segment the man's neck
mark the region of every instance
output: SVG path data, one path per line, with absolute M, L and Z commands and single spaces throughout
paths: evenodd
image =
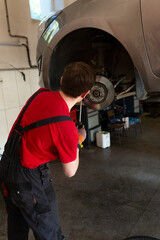
M 59 92 L 62 97 L 68 106 L 69 110 L 70 111 L 73 106 L 77 103 L 81 101 L 83 99 L 80 97 L 74 98 L 66 95 L 65 93 L 60 90 Z

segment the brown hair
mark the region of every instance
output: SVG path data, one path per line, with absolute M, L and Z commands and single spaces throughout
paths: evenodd
M 61 90 L 67 95 L 75 98 L 79 96 L 85 92 L 91 89 L 92 87 L 95 83 L 95 72 L 93 68 L 87 64 L 83 62 L 74 62 L 72 63 L 71 63 L 65 67 L 62 81 L 61 86 Z

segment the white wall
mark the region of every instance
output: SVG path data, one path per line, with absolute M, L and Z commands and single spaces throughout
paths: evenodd
M 26 77 L 26 81 L 25 83 L 21 75 L 18 71 L 12 69 L 16 68 L 20 69 L 23 68 L 29 68 L 26 51 L 25 47 L 20 47 L 0 46 L 0 111 L 0 153 L 2 153 L 4 145 L 11 127 L 17 116 L 20 110 L 30 96 L 34 92 L 39 88 L 38 81 L 38 69 L 32 69 L 24 70 Z M 8 10 L 8 17 L 9 17 L 11 33 L 15 35 L 23 35 L 28 37 L 29 46 L 32 65 L 36 65 L 36 54 L 37 36 L 37 32 L 39 21 L 35 21 L 30 18 L 29 0 L 7 0 Z M 0 42 L 19 43 L 25 43 L 25 40 L 18 38 L 13 38 L 9 36 L 7 22 L 4 0 L 0 0 Z M 5 69 L 11 69 L 13 70 L 7 71 L 1 71 Z
M 29 1 L 27 0 L 7 0 L 8 10 L 8 14 L 10 25 L 10 29 L 12 34 L 17 35 L 23 35 L 28 37 L 29 47 L 31 58 L 32 65 L 36 65 L 36 54 L 37 36 L 37 32 L 39 21 L 33 20 L 30 18 L 30 14 Z M 26 51 L 25 47 L 16 47 L 0 46 L 0 69 L 3 69 L 14 68 L 9 65 L 11 64 L 15 66 L 13 67 L 20 68 L 24 68 L 29 67 L 27 57 Z M 6 13 L 5 8 L 5 4 L 4 0 L 0 0 L 0 44 L 1 42 L 18 43 L 26 43 L 24 39 L 18 38 L 13 38 L 9 36 L 8 30 Z
M 26 102 L 29 97 L 38 89 L 39 89 L 38 81 L 39 79 L 38 74 L 38 70 L 36 69 L 30 69 L 23 71 L 26 77 L 26 81 L 24 81 L 22 75 L 17 71 L 0 71 L 0 155 L 3 151 L 4 145 L 7 139 L 8 134 L 15 120 L 21 109 Z
M 64 0 L 64 7 L 65 7 L 71 4 L 77 0 Z

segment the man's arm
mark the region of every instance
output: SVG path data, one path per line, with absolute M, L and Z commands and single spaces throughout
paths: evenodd
M 69 178 L 74 176 L 78 168 L 79 164 L 79 150 L 77 147 L 77 158 L 75 159 L 76 160 L 68 163 L 62 163 L 63 171 L 65 175 L 65 176 L 69 177 Z
M 79 139 L 78 141 L 77 156 L 75 160 L 76 161 L 74 161 L 67 163 L 62 163 L 64 173 L 67 177 L 71 177 L 74 176 L 78 168 L 79 164 L 79 148 L 81 148 L 81 145 L 84 140 L 85 140 L 86 136 L 86 132 L 84 126 L 82 128 L 78 129 L 78 133 L 79 131 L 78 135 Z

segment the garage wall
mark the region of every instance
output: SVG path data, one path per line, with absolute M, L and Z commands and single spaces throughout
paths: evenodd
M 8 17 L 10 24 L 10 28 L 11 34 L 16 35 L 20 35 L 25 36 L 28 38 L 29 48 L 31 59 L 32 64 L 36 66 L 36 60 L 35 56 L 36 56 L 37 33 L 37 32 L 39 21 L 33 20 L 30 18 L 30 14 L 29 1 L 27 0 L 6 0 L 8 8 Z M 0 46 L 0 53 L 1 51 L 0 60 L 0 69 L 3 69 L 14 68 L 9 65 L 11 64 L 15 66 L 13 67 L 20 68 L 24 68 L 29 67 L 27 57 L 26 51 L 25 47 Z M 26 44 L 25 40 L 21 38 L 14 38 L 9 36 L 7 23 L 7 19 L 5 5 L 5 0 L 0 0 L 0 34 L 0 42 L 17 43 L 22 43 Z
M 37 68 L 30 68 L 28 62 L 26 51 L 25 47 L 21 47 L 5 46 L 0 45 L 0 111 L 0 155 L 3 151 L 4 145 L 11 127 L 23 105 L 24 105 L 27 99 L 39 88 L 38 81 L 39 80 Z M 37 32 L 39 21 L 30 19 L 30 15 L 29 0 L 6 0 L 8 8 L 8 14 L 10 25 L 10 30 L 13 35 L 19 35 L 26 36 L 28 39 L 30 55 L 31 63 L 32 65 L 36 65 L 36 56 L 37 36 Z M 24 39 L 20 38 L 13 38 L 9 36 L 7 23 L 7 19 L 5 5 L 5 0 L 0 0 L 0 43 L 26 43 Z M 75 1 L 73 0 L 64 0 L 64 7 L 65 7 Z M 23 77 L 20 72 L 21 70 L 25 74 L 26 80 L 24 81 Z
M 65 7 L 76 1 L 77 0 L 64 0 L 64 7 Z
M 26 81 L 24 81 L 22 75 L 17 71 L 0 71 L 0 154 L 2 153 L 4 145 L 7 139 L 7 137 L 12 125 L 21 109 L 29 97 L 38 89 L 39 89 L 38 80 L 38 73 L 37 69 L 29 69 L 23 71 L 25 75 L 26 79 Z

